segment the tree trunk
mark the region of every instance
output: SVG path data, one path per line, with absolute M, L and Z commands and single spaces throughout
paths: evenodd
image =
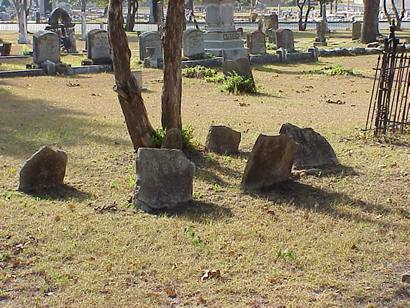
M 184 24 L 184 0 L 169 0 L 168 8 L 165 27 L 165 33 L 163 41 L 164 49 L 164 81 L 162 95 L 162 125 L 164 129 L 177 128 L 182 129 L 181 112 L 182 80 L 181 71 L 181 62 L 182 36 Z
M 310 4 L 310 0 L 306 0 L 302 1 L 304 2 L 297 2 L 297 6 L 299 7 L 299 16 L 298 25 L 299 31 L 306 31 L 309 14 L 312 8 Z M 304 17 L 303 15 L 303 11 L 306 4 L 306 1 L 307 1 L 307 7 L 308 5 L 306 12 Z
M 86 0 L 81 0 L 81 11 L 80 15 L 81 17 L 81 38 L 84 40 L 86 40 L 87 34 L 86 17 L 86 8 L 87 4 Z
M 378 33 L 379 33 L 378 28 L 378 21 L 379 23 L 378 17 L 380 2 L 380 0 L 364 0 L 364 14 L 361 38 L 362 43 L 368 43 L 376 41 Z
M 130 63 L 131 52 L 129 48 L 126 34 L 123 28 L 122 0 L 110 0 L 108 18 L 109 39 L 113 53 L 113 65 L 115 80 L 115 84 L 114 89 L 117 93 L 119 102 L 124 115 L 129 134 L 135 150 L 141 147 L 153 147 L 152 138 L 154 131 L 150 123 L 146 109 L 139 89 L 135 77 L 131 74 Z
M 126 24 L 126 31 L 130 31 L 129 32 L 133 31 L 135 24 L 135 17 L 138 7 L 138 1 L 136 0 L 128 0 L 128 6 Z
M 26 16 L 27 10 L 27 0 L 14 0 L 13 2 L 16 10 L 16 14 L 18 19 L 19 34 L 18 41 L 19 44 L 29 44 L 30 42 L 28 37 L 27 28 L 27 14 Z

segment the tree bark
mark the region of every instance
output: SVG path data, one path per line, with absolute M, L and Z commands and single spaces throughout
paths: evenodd
M 126 24 L 126 31 L 130 31 L 129 32 L 133 31 L 135 24 L 135 16 L 138 9 L 138 1 L 136 0 L 128 0 L 128 6 Z
M 361 38 L 362 43 L 368 43 L 376 41 L 379 32 L 378 29 L 378 21 L 379 23 L 378 17 L 380 4 L 380 0 L 364 0 L 364 14 Z
M 182 36 L 184 24 L 184 0 L 169 0 L 168 8 L 165 27 L 165 34 L 163 39 L 164 51 L 164 81 L 162 95 L 162 125 L 164 129 L 177 128 L 182 129 L 181 112 L 182 80 L 181 71 L 181 62 Z
M 131 51 L 130 51 L 126 34 L 123 28 L 122 0 L 110 0 L 108 18 L 109 39 L 113 53 L 113 65 L 115 80 L 114 90 L 117 92 L 118 98 L 125 120 L 132 143 L 135 150 L 141 147 L 153 147 L 152 137 L 155 131 L 150 123 L 146 109 L 142 98 L 140 89 L 138 88 L 136 78 L 131 74 L 130 63 Z
M 27 0 L 13 0 L 13 4 L 14 4 L 16 10 L 16 14 L 18 19 L 19 33 L 18 43 L 21 44 L 29 44 L 30 42 L 28 37 L 27 28 L 27 11 L 28 5 Z

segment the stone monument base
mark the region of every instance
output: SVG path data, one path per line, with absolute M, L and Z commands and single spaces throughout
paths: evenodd
M 222 31 L 220 32 L 208 32 L 204 34 L 204 43 L 205 51 L 215 56 L 222 56 L 222 51 L 229 49 L 244 49 L 244 43 L 240 37 L 240 34 L 236 31 L 230 31 L 226 32 Z

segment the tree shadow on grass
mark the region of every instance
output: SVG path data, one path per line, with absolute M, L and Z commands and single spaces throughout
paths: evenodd
M 0 154 L 20 158 L 26 158 L 39 149 L 43 145 L 54 145 L 60 147 L 70 145 L 89 145 L 93 143 L 107 145 L 128 145 L 128 140 L 121 138 L 113 138 L 103 133 L 121 126 L 114 124 L 109 124 L 92 118 L 92 114 L 74 110 L 58 107 L 58 102 L 51 101 L 40 99 L 32 99 L 16 95 L 7 90 L 0 88 L 0 95 L 1 99 L 0 108 Z M 0 85 L 6 83 L 0 81 Z
M 69 185 L 63 184 L 51 190 L 36 192 L 30 193 L 26 193 L 27 195 L 43 200 L 62 200 L 60 201 L 70 200 L 70 199 L 75 201 L 80 202 L 90 198 L 92 195 L 89 193 L 81 191 L 76 188 Z
M 349 220 L 361 222 L 376 223 L 382 226 L 388 227 L 399 226 L 392 222 L 387 222 L 381 219 L 377 219 L 370 215 L 376 215 L 380 217 L 392 214 L 397 214 L 404 218 L 408 215 L 397 209 L 384 206 L 380 204 L 373 204 L 352 198 L 343 193 L 328 191 L 299 182 L 293 181 L 288 181 L 276 185 L 260 192 L 255 192 L 250 194 L 261 196 L 275 203 L 279 202 L 288 204 L 295 207 L 327 214 L 337 218 L 341 218 Z M 348 205 L 360 211 L 352 213 L 340 209 L 338 205 Z
M 233 216 L 231 209 L 223 207 L 213 203 L 202 201 L 194 200 L 185 207 L 166 211 L 158 212 L 158 214 L 164 214 L 171 217 L 181 218 L 182 219 L 197 223 L 207 223 L 210 221 L 220 221 L 225 220 Z
M 200 223 L 207 223 L 210 221 L 218 221 L 225 220 L 233 216 L 232 212 L 230 208 L 226 208 L 210 202 L 194 200 L 187 204 L 173 209 L 150 209 L 148 213 L 153 215 L 170 217 L 171 218 L 179 218 L 193 222 Z M 138 205 L 136 208 L 139 209 Z
M 203 151 L 199 152 L 189 153 L 188 154 L 189 159 L 195 163 L 196 168 L 195 177 L 205 182 L 212 184 L 217 184 L 223 187 L 230 187 L 232 184 L 232 182 L 242 177 L 242 170 L 236 170 L 223 165 L 217 160 L 209 156 L 207 152 Z M 232 155 L 232 157 L 241 157 L 244 155 L 248 156 L 248 153 L 239 153 L 236 155 Z M 228 178 L 229 180 L 224 180 L 218 173 Z
M 320 177 L 341 177 L 358 176 L 359 174 L 353 167 L 347 166 L 341 164 L 337 165 L 327 166 L 323 167 L 304 170 L 296 170 L 292 172 L 296 175 L 299 173 L 304 173 L 307 175 L 315 176 Z

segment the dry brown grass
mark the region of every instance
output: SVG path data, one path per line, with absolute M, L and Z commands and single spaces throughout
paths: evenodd
M 409 221 L 410 217 L 409 177 L 410 171 L 410 137 L 406 135 L 390 144 L 362 138 L 360 132 L 366 116 L 371 78 L 348 76 L 330 76 L 300 73 L 335 63 L 356 69 L 369 77 L 376 57 L 364 57 L 325 59 L 319 64 L 256 67 L 254 71 L 261 94 L 251 96 L 234 96 L 221 93 L 217 86 L 200 80 L 184 79 L 183 122 L 194 126 L 196 138 L 203 144 L 210 124 L 225 124 L 243 132 L 242 155 L 235 157 L 207 154 L 195 159 L 198 168 L 194 185 L 195 202 L 189 209 L 171 214 L 149 215 L 127 207 L 134 175 L 133 154 L 119 106 L 112 88 L 113 78 L 111 74 L 56 77 L 17 78 L 0 81 L 0 306 L 164 306 L 173 304 L 193 306 L 352 306 L 362 305 L 389 306 L 407 306 L 410 299 L 409 286 L 400 282 L 401 275 L 410 269 Z M 247 195 L 238 190 L 247 155 L 260 131 L 275 135 L 283 122 L 312 127 L 327 137 L 334 147 L 342 164 L 340 168 L 325 171 L 319 176 L 309 176 L 281 186 L 265 195 Z M 19 166 L 44 143 L 64 149 L 70 155 L 66 181 L 69 187 L 54 196 L 28 196 L 16 192 Z M 143 70 L 144 81 L 149 90 L 143 94 L 152 123 L 159 127 L 160 115 L 161 71 Z M 200 281 L 202 274 L 207 269 L 221 270 L 221 278 Z M 118 211 L 99 213 L 93 208 L 114 202 L 118 205 Z M 328 98 L 341 99 L 345 104 L 337 105 L 325 103 Z M 191 227 L 197 236 L 188 236 L 184 229 Z M 25 248 L 17 249 L 22 242 Z

